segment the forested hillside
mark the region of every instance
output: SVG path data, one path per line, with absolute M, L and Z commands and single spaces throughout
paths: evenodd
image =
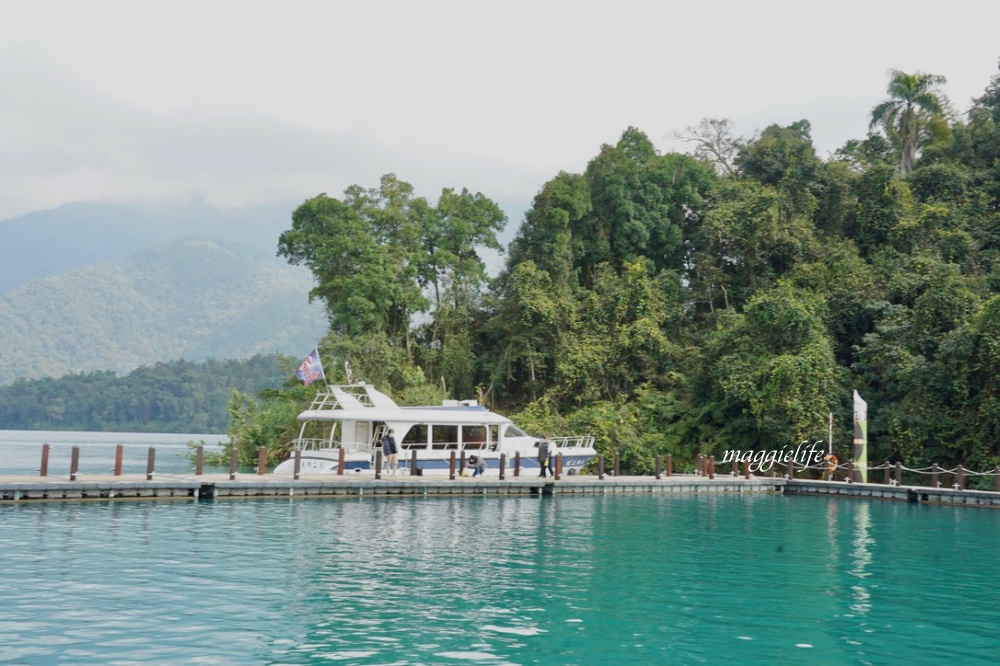
M 0 388 L 0 429 L 199 433 L 204 434 L 225 432 L 229 425 L 228 406 L 235 390 L 255 395 L 262 391 L 279 388 L 288 376 L 292 362 L 274 354 L 242 360 L 209 361 L 202 363 L 177 361 L 142 367 L 121 378 L 109 371 L 73 374 L 57 379 L 19 380 L 12 385 Z
M 210 358 L 246 358 L 256 354 L 306 354 L 326 326 L 322 304 L 307 302 L 311 279 L 307 271 L 291 268 L 267 253 L 238 245 L 191 239 L 160 246 L 115 262 L 100 263 L 52 277 L 35 280 L 0 296 L 0 386 L 21 378 L 58 377 L 70 373 L 110 370 L 120 374 L 155 362 L 181 359 L 200 361 Z
M 885 95 L 858 124 L 859 135 L 826 160 L 814 151 L 808 120 L 768 127 L 751 138 L 733 136 L 728 121 L 711 118 L 683 133 L 694 154 L 660 154 L 644 132 L 629 127 L 615 145 L 603 145 L 582 173 L 558 173 L 540 187 L 497 280 L 487 281 L 475 247 L 493 244 L 501 222 L 496 206 L 484 195 L 446 190 L 434 207 L 392 175 L 374 189 L 349 188 L 340 199 L 320 195 L 298 207 L 278 247 L 288 261 L 309 267 L 317 279 L 313 293 L 331 312 L 331 330 L 321 349 L 329 369 L 348 359 L 358 375 L 383 387 L 405 402 L 432 397 L 478 397 L 516 416 L 529 430 L 590 431 L 605 454 L 620 450 L 627 470 L 649 472 L 655 454 L 672 453 L 678 461 L 727 449 L 781 449 L 805 440 L 826 440 L 828 413 L 833 412 L 835 451 L 846 461 L 851 438 L 851 394 L 856 388 L 869 403 L 870 461 L 900 461 L 915 468 L 934 462 L 986 469 L 1000 461 L 1000 76 L 995 77 L 967 114 L 959 117 L 938 89 L 943 77 L 921 73 L 892 72 Z M 293 394 L 276 398 L 234 422 L 232 436 L 248 452 L 265 439 L 252 426 L 270 420 L 276 456 L 287 446 L 287 431 L 273 415 L 295 413 Z

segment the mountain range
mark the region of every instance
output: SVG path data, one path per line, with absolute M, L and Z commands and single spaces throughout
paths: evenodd
M 214 208 L 203 204 L 159 205 L 77 203 L 0 222 L 0 386 L 19 378 L 54 377 L 96 370 L 112 370 L 121 373 L 161 361 L 241 358 L 276 352 L 303 357 L 327 329 L 322 305 L 307 302 L 313 278 L 307 269 L 291 266 L 274 254 L 279 234 L 289 226 L 294 203 L 232 210 Z

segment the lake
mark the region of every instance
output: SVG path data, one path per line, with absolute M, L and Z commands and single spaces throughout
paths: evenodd
M 561 496 L 419 497 L 19 502 L 0 506 L 0 664 L 635 664 L 674 663 L 807 664 L 997 663 L 1000 585 L 991 565 L 1000 549 L 1000 511 L 833 498 L 732 495 L 709 496 Z
M 189 449 L 186 443 L 204 444 L 206 451 L 218 450 L 219 445 L 228 439 L 225 435 L 140 433 L 128 433 L 0 430 L 0 476 L 35 475 L 39 473 L 43 443 L 50 443 L 48 471 L 50 477 L 68 477 L 73 446 L 80 448 L 79 474 L 113 474 L 117 444 L 123 445 L 123 474 L 145 474 L 149 447 L 155 447 L 155 470 L 161 473 L 192 473 L 195 465 L 188 459 Z

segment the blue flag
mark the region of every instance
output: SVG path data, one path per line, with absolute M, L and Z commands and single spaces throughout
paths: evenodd
M 304 360 L 296 372 L 297 378 L 304 382 L 304 386 L 307 386 L 313 382 L 318 380 L 325 379 L 325 375 L 321 361 L 318 353 L 318 349 L 315 346 L 311 353 Z

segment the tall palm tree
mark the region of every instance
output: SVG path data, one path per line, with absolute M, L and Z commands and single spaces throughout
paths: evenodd
M 944 76 L 921 73 L 910 74 L 897 70 L 891 70 L 887 91 L 889 98 L 873 108 L 869 130 L 881 125 L 889 139 L 893 141 L 900 150 L 901 155 L 899 171 L 904 176 L 912 170 L 920 140 L 920 130 L 924 127 L 931 116 L 942 113 L 944 105 L 943 98 L 933 89 L 947 82 Z

